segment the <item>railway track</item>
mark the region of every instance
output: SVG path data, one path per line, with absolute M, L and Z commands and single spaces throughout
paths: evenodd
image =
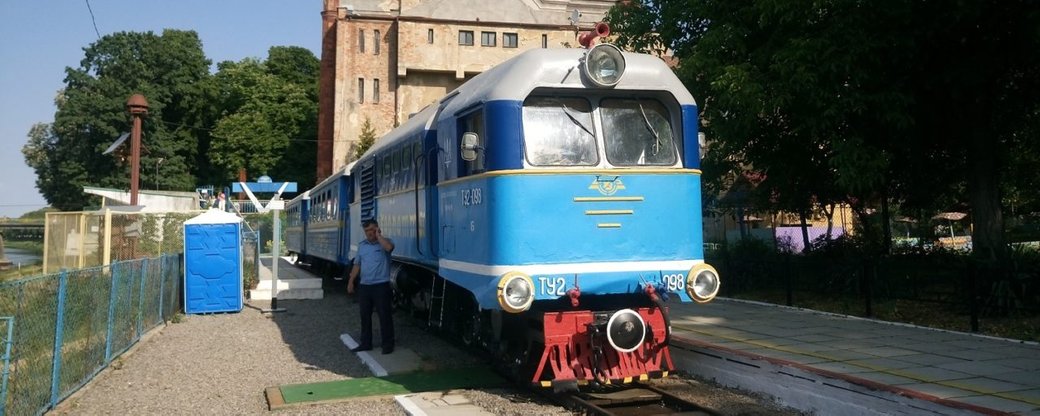
M 613 416 L 681 415 L 693 415 L 716 416 L 721 415 L 716 411 L 702 406 L 648 384 L 637 383 L 628 386 L 609 388 L 602 388 L 595 390 L 552 394 L 550 399 L 568 408 L 579 412 L 584 415 Z

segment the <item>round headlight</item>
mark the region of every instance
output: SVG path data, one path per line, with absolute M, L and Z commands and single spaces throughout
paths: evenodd
M 711 301 L 718 293 L 720 286 L 720 280 L 717 271 L 711 266 L 707 264 L 700 264 L 693 267 L 688 274 L 686 285 L 686 289 L 689 296 L 695 301 L 699 303 L 705 303 Z
M 532 279 L 525 274 L 518 272 L 510 272 L 501 277 L 498 284 L 497 297 L 500 305 L 506 312 L 515 313 L 522 312 L 528 309 L 532 304 L 534 297 L 534 287 Z
M 620 49 L 613 45 L 609 44 L 599 44 L 586 53 L 584 65 L 585 74 L 590 81 L 601 87 L 610 87 L 617 85 L 624 73 L 626 66 L 625 60 Z
M 614 313 L 608 321 L 606 331 L 609 344 L 617 351 L 626 353 L 633 351 L 641 346 L 645 338 L 646 330 L 646 326 L 644 320 L 638 313 L 631 309 L 624 309 Z

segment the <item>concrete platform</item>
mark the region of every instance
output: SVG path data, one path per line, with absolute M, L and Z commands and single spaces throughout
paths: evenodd
M 1040 344 L 906 325 L 754 302 L 724 299 L 706 305 L 669 303 L 671 313 L 673 357 L 677 368 L 730 386 L 771 395 L 784 405 L 818 414 L 908 415 L 939 414 L 1040 415 Z
M 290 262 L 288 257 L 280 257 L 278 267 L 278 299 L 322 299 L 324 295 L 322 288 L 322 279 L 309 273 L 309 272 L 294 265 Z M 272 272 L 273 257 L 260 257 L 260 266 L 258 271 L 259 279 L 257 289 L 250 289 L 250 298 L 258 300 L 270 300 L 273 277 Z
M 382 354 L 380 346 L 376 346 L 373 350 L 360 352 L 356 353 L 375 376 L 380 377 L 394 374 L 398 374 L 418 371 L 421 366 L 421 358 L 411 349 L 399 346 L 397 346 L 392 354 Z M 348 334 L 343 334 L 339 337 L 346 347 L 348 353 L 352 353 L 350 350 L 360 345 Z

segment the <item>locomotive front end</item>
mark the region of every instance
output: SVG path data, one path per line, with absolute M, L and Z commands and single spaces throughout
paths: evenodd
M 588 383 L 615 384 L 666 376 L 674 367 L 669 352 L 670 324 L 666 302 L 708 303 L 719 293 L 719 273 L 704 261 L 701 215 L 701 183 L 696 102 L 671 70 L 659 57 L 624 52 L 608 43 L 585 50 L 533 50 L 473 79 L 474 90 L 462 89 L 442 105 L 441 113 L 451 115 L 437 124 L 441 148 L 451 149 L 452 157 L 435 154 L 439 176 L 436 247 L 440 274 L 473 295 L 477 318 L 466 325 L 490 330 L 494 346 L 534 384 L 562 389 Z

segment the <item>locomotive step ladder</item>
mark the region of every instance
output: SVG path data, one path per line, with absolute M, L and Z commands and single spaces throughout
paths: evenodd
M 428 322 L 429 327 L 442 328 L 443 324 L 444 308 L 444 300 L 446 296 L 447 280 L 439 277 L 434 273 L 432 282 Z M 435 320 L 435 309 L 437 315 Z

